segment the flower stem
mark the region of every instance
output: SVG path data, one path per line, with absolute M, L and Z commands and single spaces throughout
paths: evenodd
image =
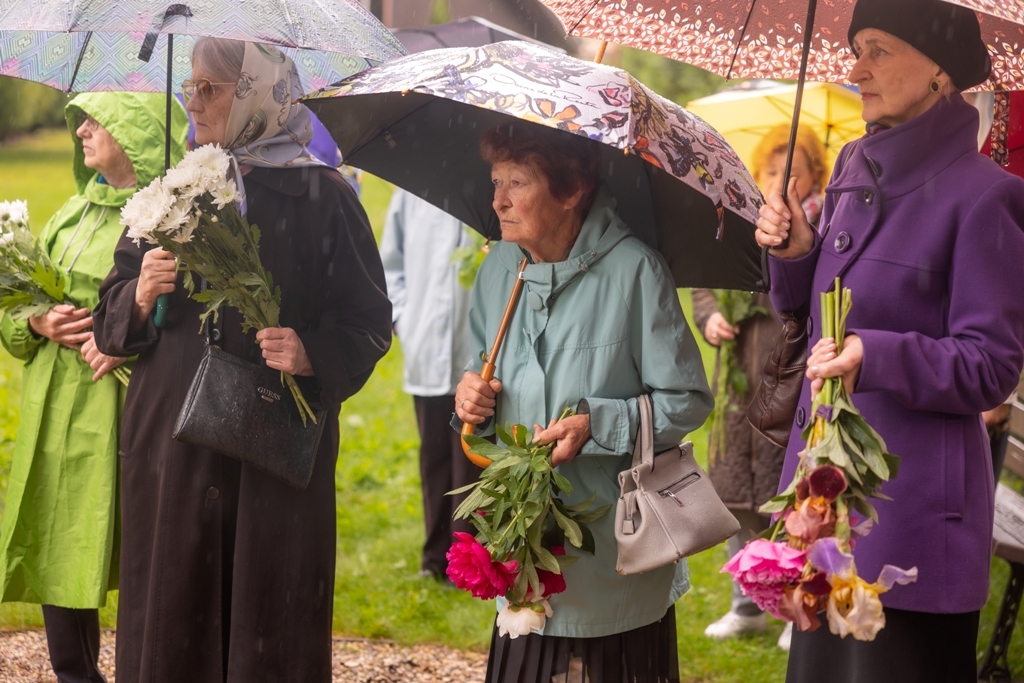
M 313 411 L 304 397 L 294 378 L 291 374 L 281 371 L 281 378 L 282 384 L 287 385 L 295 401 L 304 426 L 307 424 L 307 417 L 315 424 L 317 424 L 317 420 Z

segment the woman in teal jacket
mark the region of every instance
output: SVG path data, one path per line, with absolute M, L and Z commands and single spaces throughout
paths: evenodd
M 475 360 L 455 392 L 457 417 L 490 432 L 492 420 L 536 426 L 540 443 L 554 443 L 552 461 L 573 486 L 572 504 L 596 494 L 596 505 L 613 504 L 620 494 L 616 475 L 629 465 L 639 424 L 638 395 L 651 394 L 654 406 L 655 444 L 659 452 L 679 443 L 685 435 L 701 426 L 714 405 L 696 343 L 684 318 L 667 264 L 657 252 L 640 241 L 616 215 L 614 196 L 599 183 L 597 150 L 591 142 L 562 133 L 516 129 L 514 139 L 506 129 L 486 133 L 480 149 L 492 167 L 495 210 L 501 222 L 502 238 L 481 266 L 472 295 L 470 326 Z M 546 683 L 571 671 L 590 683 L 679 681 L 673 604 L 689 587 L 686 561 L 640 575 L 620 576 L 615 571 L 617 550 L 613 525 L 611 512 L 592 524 L 596 554 L 585 554 L 564 572 L 567 590 L 550 598 L 553 613 L 541 632 L 513 639 L 493 633 L 487 683 Z M 487 384 L 479 375 L 480 355 L 493 340 L 523 256 L 531 260 L 522 276 L 526 283 L 496 367 L 496 379 Z M 554 423 L 565 407 L 574 408 L 579 414 Z
M 42 316 L 18 321 L 6 314 L 0 322 L 0 342 L 14 356 L 24 362 L 21 416 L 0 532 L 1 600 L 42 604 L 52 666 L 61 683 L 105 680 L 96 665 L 99 649 L 98 607 L 104 606 L 107 592 L 117 588 L 119 533 L 118 478 L 118 438 L 125 388 L 108 372 L 124 360 L 99 354 L 91 335 L 91 310 L 98 302 L 98 288 L 112 268 L 114 247 L 121 235 L 120 209 L 133 193 L 163 173 L 165 104 L 162 95 L 119 93 L 80 94 L 66 106 L 65 113 L 75 146 L 73 172 L 78 191 L 44 226 L 40 239 L 55 265 L 67 276 L 66 293 L 78 304 L 58 306 Z M 172 120 L 173 137 L 172 162 L 184 155 L 188 123 L 183 108 L 175 105 Z

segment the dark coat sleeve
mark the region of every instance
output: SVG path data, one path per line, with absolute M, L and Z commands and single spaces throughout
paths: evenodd
M 136 355 L 159 340 L 159 330 L 153 324 L 151 315 L 144 328 L 134 335 L 130 334 L 130 329 L 136 290 L 143 256 L 151 247 L 147 245 L 138 246 L 123 233 L 115 249 L 113 269 L 99 288 L 100 300 L 93 313 L 93 327 L 95 343 L 100 351 L 108 355 L 126 357 Z
M 322 197 L 330 202 L 331 206 L 320 206 L 319 220 L 329 220 L 328 232 L 333 238 L 324 242 L 334 245 L 321 287 L 323 300 L 319 323 L 299 335 L 321 386 L 321 400 L 326 405 L 338 405 L 358 391 L 368 379 L 377 361 L 385 355 L 391 344 L 391 303 L 387 296 L 384 271 L 374 237 L 365 212 L 351 189 L 340 176 L 337 180 L 340 192 L 322 192 Z

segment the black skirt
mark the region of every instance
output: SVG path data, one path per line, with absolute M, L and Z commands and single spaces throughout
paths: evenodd
M 675 611 L 671 606 L 663 618 L 655 623 L 625 632 L 597 638 L 572 638 L 531 634 L 514 639 L 499 636 L 496 624 L 492 636 L 486 678 L 487 683 L 679 683 L 679 674 Z
M 826 620 L 815 632 L 793 632 L 786 683 L 876 683 L 887 681 L 902 683 L 977 683 L 976 645 L 980 611 L 958 614 L 936 614 L 885 608 L 886 625 L 872 642 L 856 641 L 851 635 L 844 638 L 831 634 Z

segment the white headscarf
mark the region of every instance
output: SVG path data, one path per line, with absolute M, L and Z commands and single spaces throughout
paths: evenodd
M 309 152 L 308 145 L 312 139 L 313 131 L 309 110 L 303 104 L 292 104 L 303 94 L 299 77 L 292 59 L 273 46 L 246 41 L 241 73 L 229 113 L 225 131 L 226 145 L 237 165 L 245 165 L 257 167 L 288 168 L 307 166 L 327 166 Z M 241 210 L 244 215 L 246 210 L 245 193 L 241 172 L 236 168 L 236 181 L 243 196 Z

